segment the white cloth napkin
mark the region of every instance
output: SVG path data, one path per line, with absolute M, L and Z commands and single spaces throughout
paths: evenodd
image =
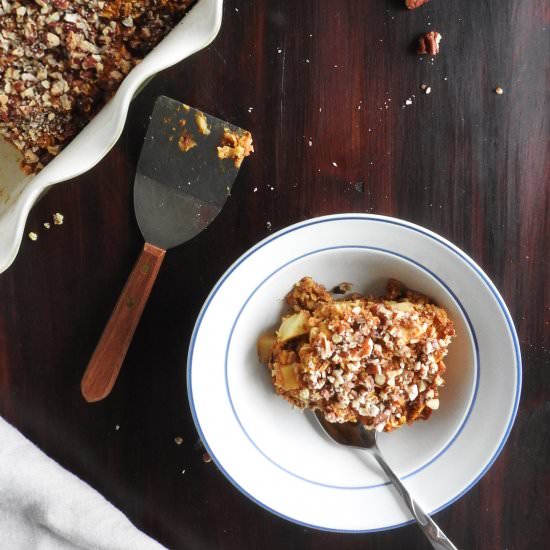
M 159 550 L 163 547 L 136 529 L 125 516 L 88 485 L 61 467 L 47 456 L 15 429 L 0 417 L 0 550 L 149 550 Z

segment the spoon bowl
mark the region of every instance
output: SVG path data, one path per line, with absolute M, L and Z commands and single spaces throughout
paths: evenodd
M 315 416 L 326 435 L 336 443 L 354 448 L 364 449 L 370 451 L 376 461 L 387 476 L 407 506 L 422 531 L 435 550 L 458 550 L 431 518 L 414 500 L 399 478 L 387 463 L 377 445 L 377 438 L 378 432 L 374 430 L 369 430 L 360 422 L 334 423 L 328 422 L 320 411 L 314 411 Z

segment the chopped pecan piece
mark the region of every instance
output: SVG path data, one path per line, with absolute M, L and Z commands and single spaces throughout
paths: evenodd
M 434 56 L 439 53 L 439 46 L 442 36 L 439 32 L 433 31 L 426 33 L 419 38 L 419 43 L 417 51 L 418 55 L 426 55 L 426 54 Z
M 410 10 L 416 9 L 417 8 L 425 4 L 431 0 L 405 0 L 406 7 Z

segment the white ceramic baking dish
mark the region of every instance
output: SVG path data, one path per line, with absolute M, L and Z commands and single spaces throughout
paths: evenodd
M 131 100 L 144 82 L 158 72 L 182 60 L 208 45 L 216 37 L 221 25 L 223 0 L 200 0 L 182 20 L 126 77 L 115 95 L 84 129 L 73 139 L 69 145 L 36 176 L 26 176 L 19 167 L 20 156 L 15 148 L 0 138 L 0 273 L 7 269 L 14 260 L 21 243 L 28 213 L 34 204 L 48 187 L 82 174 L 98 163 L 116 143 L 123 129 Z

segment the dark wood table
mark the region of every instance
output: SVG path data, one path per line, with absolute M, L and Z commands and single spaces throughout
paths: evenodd
M 440 233 L 465 250 L 484 268 L 503 294 L 518 327 L 524 362 L 524 385 L 519 415 L 506 447 L 488 474 L 466 495 L 435 518 L 461 549 L 517 549 L 546 547 L 550 534 L 550 402 L 547 397 L 550 386 L 550 196 L 548 182 L 550 175 L 550 12 L 547 0 L 487 0 L 472 2 L 434 1 L 413 13 L 402 8 L 403 0 L 226 1 L 222 32 L 210 47 L 155 78 L 132 104 L 123 136 L 108 156 L 91 171 L 51 190 L 32 211 L 26 231 L 37 230 L 56 210 L 65 214 L 65 224 L 41 232 L 37 243 L 25 238 L 15 264 L 0 277 L 0 412 L 53 458 L 91 484 L 128 515 L 135 525 L 174 549 L 417 549 L 429 547 L 415 525 L 384 533 L 357 536 L 329 534 L 295 526 L 259 508 L 229 484 L 213 463 L 205 464 L 189 410 L 184 379 L 188 340 L 201 304 L 220 275 L 241 253 L 268 233 L 308 217 L 337 212 L 372 212 L 405 218 Z M 196 239 L 169 252 L 112 396 L 96 405 L 85 404 L 79 392 L 80 377 L 142 243 L 132 210 L 132 181 L 150 109 L 161 92 L 252 130 L 258 152 L 245 163 L 222 214 Z M 414 45 L 419 34 L 433 29 L 443 33 L 442 52 L 435 60 L 417 58 Z M 430 85 L 432 94 L 422 93 L 421 84 Z

